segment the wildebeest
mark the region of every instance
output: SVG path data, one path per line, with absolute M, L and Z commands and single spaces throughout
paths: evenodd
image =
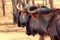
M 59 23 L 60 25 L 59 21 L 60 23 L 59 19 L 60 21 L 60 9 L 55 9 L 55 15 L 53 15 L 53 18 L 50 22 L 50 26 L 49 24 L 48 30 L 52 38 L 54 37 L 56 40 L 60 40 L 60 36 L 59 33 L 60 35 L 60 31 L 59 27 L 60 29 Z
M 33 6 L 28 8 L 30 8 L 24 11 L 21 11 L 20 14 L 19 14 L 20 16 L 19 16 L 19 20 L 21 24 L 23 22 L 23 25 L 26 25 L 26 32 L 28 35 L 34 35 L 38 33 L 39 35 L 41 35 L 41 40 L 45 40 L 43 38 L 44 37 L 44 34 L 48 34 L 51 37 L 51 40 L 55 40 L 55 38 L 53 38 L 57 36 L 59 38 L 60 36 L 59 35 L 60 35 L 60 32 L 58 28 L 59 26 L 57 27 L 57 25 L 58 23 L 57 22 L 60 20 L 56 21 L 57 18 L 56 18 L 57 15 L 56 15 L 56 13 L 59 14 L 60 12 L 57 12 L 60 11 L 60 9 L 49 9 L 50 8 L 44 7 L 44 6 L 41 7 L 41 9 L 39 9 L 38 7 Z M 56 27 L 55 27 L 55 21 L 56 21 Z M 24 20 L 26 23 L 23 22 Z M 26 16 L 28 14 L 28 17 Z M 24 16 L 25 16 L 25 19 L 24 19 Z M 20 19 L 23 18 L 22 20 Z M 21 16 L 22 14 L 23 16 Z M 20 17 L 22 17 L 20 18 Z M 29 20 L 27 21 L 27 20 Z M 26 20 L 26 21 L 25 20 Z
M 27 12 L 24 10 L 22 11 L 21 12 L 19 18 L 20 24 L 24 27 L 26 24 L 27 20 L 29 16 Z
M 28 6 L 23 8 L 23 10 L 20 10 L 18 20 L 18 26 L 21 26 L 21 24 L 23 28 L 26 24 L 27 20 L 29 16 L 27 9 L 28 11 L 27 7 L 28 9 L 28 7 L 33 10 L 37 9 L 39 7 L 32 5 L 34 6 Z
M 60 11 L 60 9 L 48 9 L 48 8 L 45 8 L 44 9 L 43 8 L 39 10 L 36 10 L 30 13 L 32 13 L 27 22 L 27 24 L 26 24 L 26 32 L 28 35 L 34 35 L 38 33 L 41 36 L 41 40 L 44 40 L 44 34 L 46 34 L 49 35 L 51 37 L 51 40 L 55 40 L 56 39 L 56 40 L 59 40 L 55 38 L 56 36 L 59 38 L 60 36 L 59 35 L 60 35 L 60 29 L 59 29 L 60 25 L 59 25 L 60 23 L 58 23 L 58 21 L 60 22 L 60 20 L 57 21 L 57 23 L 56 20 L 57 20 L 57 15 L 56 14 L 59 14 L 60 12 L 57 11 Z M 56 21 L 56 24 L 55 24 Z M 58 24 L 58 27 L 57 27 Z M 58 34 L 58 36 L 57 35 Z M 30 12 L 30 11 L 29 12 Z

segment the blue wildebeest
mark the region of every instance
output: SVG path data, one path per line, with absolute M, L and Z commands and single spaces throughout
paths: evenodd
M 57 38 L 60 38 L 60 35 L 59 37 L 60 33 L 60 28 L 59 30 L 60 26 L 59 23 L 60 25 L 60 23 L 57 22 L 60 22 L 60 20 L 56 21 L 58 17 L 56 14 L 59 14 L 60 12 L 57 11 L 60 11 L 60 9 L 50 9 L 43 6 L 41 7 L 43 8 L 33 11 L 29 10 L 30 16 L 27 22 L 26 27 L 26 31 L 27 35 L 34 35 L 38 33 L 41 37 L 40 40 L 44 40 L 44 35 L 46 34 L 50 36 L 51 38 L 51 40 L 56 40 L 54 39 L 59 40 Z M 58 27 L 57 28 L 57 26 L 58 26 Z M 58 37 L 56 37 L 56 36 L 57 36 Z
M 27 12 L 28 8 L 27 10 L 28 7 L 33 10 L 37 9 L 39 7 L 32 5 L 34 6 L 27 6 L 23 8 L 23 10 L 18 9 L 20 10 L 18 20 L 18 26 L 21 26 L 22 24 L 22 27 L 26 26 L 26 23 L 29 17 L 28 10 Z
M 24 10 L 22 10 L 20 14 L 18 15 L 20 15 L 19 18 L 20 23 L 22 26 L 23 28 L 26 24 L 27 20 L 29 16 L 27 12 Z

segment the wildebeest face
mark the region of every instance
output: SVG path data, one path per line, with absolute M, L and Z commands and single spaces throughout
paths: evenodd
M 23 23 L 27 22 L 28 16 L 27 12 L 24 10 L 22 10 L 20 16 L 20 22 Z

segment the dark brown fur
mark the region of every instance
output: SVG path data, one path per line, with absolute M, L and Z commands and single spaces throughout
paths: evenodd
M 51 16 L 51 19 L 50 19 L 49 23 L 46 29 L 46 30 L 40 30 L 40 29 L 39 30 L 35 30 L 35 31 L 37 31 L 38 34 L 40 34 L 41 37 L 42 39 L 45 40 L 43 39 L 44 34 L 48 34 L 51 37 L 51 40 L 55 40 L 54 36 L 56 36 L 56 34 L 55 35 L 53 35 L 54 34 L 54 32 L 57 32 L 58 33 L 58 31 L 55 31 L 57 30 L 54 24 L 55 24 L 55 21 L 56 21 L 56 15 L 58 11 L 60 11 L 60 9 L 54 9 L 54 10 L 47 14 L 44 13 L 43 14 L 40 14 L 36 12 L 36 13 L 33 14 L 33 15 L 30 15 L 31 16 L 31 18 L 33 17 L 33 18 L 38 18 L 40 16 L 41 18 L 43 18 L 43 16 L 45 16 L 45 15 L 50 15 Z M 34 30 L 34 28 L 31 29 L 29 29 L 33 31 Z M 31 33 L 33 36 L 35 33 L 33 34 Z M 45 20 L 43 19 L 43 20 Z M 44 31 L 42 32 L 42 31 Z M 33 29 L 33 30 L 32 29 Z

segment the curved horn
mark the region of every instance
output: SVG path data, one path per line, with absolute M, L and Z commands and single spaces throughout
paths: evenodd
M 36 11 L 37 10 L 30 11 L 29 8 L 27 9 L 29 13 L 35 13 Z
M 16 6 L 18 10 L 23 10 L 23 8 L 22 5 L 20 5 L 19 3 Z M 20 7 L 19 7 L 20 6 Z

